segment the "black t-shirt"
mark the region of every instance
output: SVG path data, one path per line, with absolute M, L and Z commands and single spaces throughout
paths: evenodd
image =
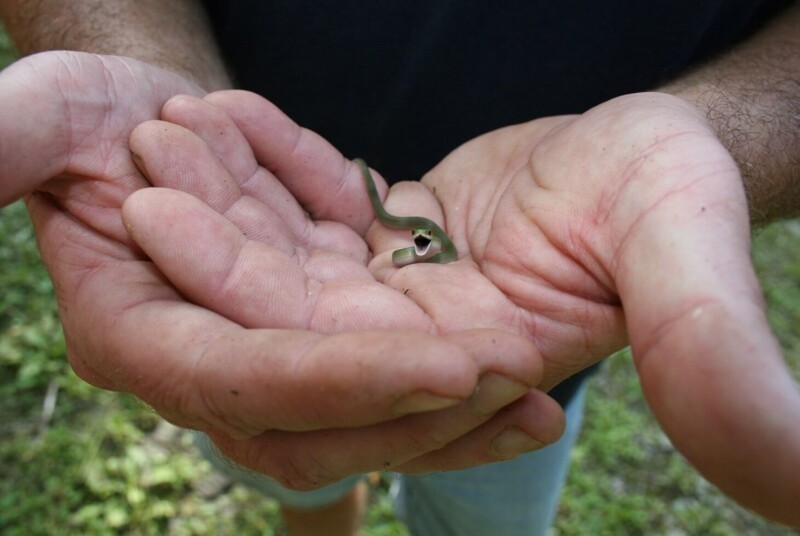
M 217 37 L 237 86 L 262 94 L 303 126 L 320 133 L 348 157 L 362 156 L 389 180 L 417 179 L 461 143 L 496 128 L 549 115 L 581 112 L 615 96 L 650 89 L 750 34 L 771 16 L 790 4 L 791 0 L 675 0 L 663 2 L 575 0 L 497 1 L 412 0 L 393 2 L 346 0 L 325 3 L 305 0 L 205 0 Z M 563 405 L 581 382 L 577 377 L 562 384 L 552 393 Z

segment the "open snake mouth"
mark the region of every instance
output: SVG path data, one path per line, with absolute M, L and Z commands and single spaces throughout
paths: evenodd
M 416 256 L 422 256 L 426 255 L 433 241 L 431 235 L 426 233 L 414 233 L 413 240 L 415 251 Z

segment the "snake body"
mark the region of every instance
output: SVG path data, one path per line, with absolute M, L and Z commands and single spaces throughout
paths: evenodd
M 412 216 L 402 217 L 393 215 L 386 211 L 381 201 L 369 168 L 363 159 L 359 158 L 354 160 L 359 166 L 363 175 L 368 195 L 376 215 L 384 226 L 394 229 L 409 229 L 412 233 L 413 246 L 396 250 L 392 255 L 393 265 L 400 267 L 420 262 L 433 263 L 447 263 L 457 259 L 458 254 L 455 246 L 452 241 L 442 229 L 434 222 L 426 218 L 418 216 Z

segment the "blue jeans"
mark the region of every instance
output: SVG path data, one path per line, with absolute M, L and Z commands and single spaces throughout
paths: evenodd
M 565 433 L 555 444 L 509 461 L 464 470 L 422 475 L 398 475 L 393 489 L 398 515 L 406 524 L 413 535 L 426 536 L 483 536 L 487 534 L 502 536 L 531 536 L 546 535 L 554 520 L 561 490 L 567 474 L 571 451 L 579 434 L 583 411 L 586 386 L 585 382 L 566 407 L 567 427 Z M 197 444 L 212 464 L 233 480 L 253 487 L 282 504 L 299 509 L 319 508 L 335 501 L 351 491 L 362 476 L 355 475 L 329 486 L 309 492 L 299 492 L 284 488 L 271 478 L 243 470 L 221 457 L 205 435 L 197 434 Z

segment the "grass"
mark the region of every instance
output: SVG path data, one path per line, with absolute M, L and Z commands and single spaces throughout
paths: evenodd
M 34 237 L 23 206 L 18 202 L 0 211 L 0 415 L 0 533 L 7 535 L 104 534 L 284 534 L 275 504 L 240 486 L 220 486 L 209 466 L 193 450 L 189 434 L 166 425 L 133 397 L 93 389 L 75 376 L 68 367 L 50 281 L 38 258 Z M 624 352 L 612 357 L 590 386 L 585 427 L 573 455 L 573 463 L 554 531 L 557 535 L 695 534 L 712 535 L 785 535 L 798 533 L 769 523 L 735 505 L 705 481 L 676 453 L 654 420 L 645 403 L 628 354 Z M 776 224 L 760 232 L 754 243 L 754 257 L 770 310 L 770 319 L 796 376 L 800 370 L 800 221 Z M 373 483 L 365 535 L 400 536 L 407 532 L 393 517 L 386 476 Z M 0 48 L 11 58 L 5 39 L 0 33 Z

